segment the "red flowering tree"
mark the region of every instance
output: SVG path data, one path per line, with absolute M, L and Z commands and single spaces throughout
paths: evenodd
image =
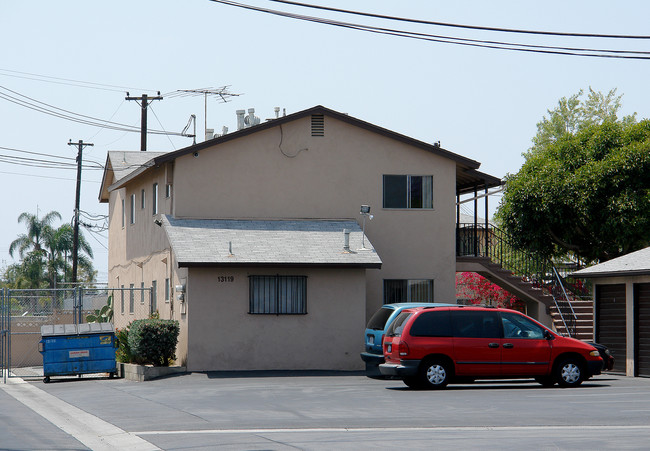
M 458 298 L 466 299 L 472 304 L 477 304 L 492 305 L 498 307 L 508 308 L 521 311 L 525 310 L 525 303 L 507 291 L 478 274 L 473 272 L 456 273 L 456 293 Z

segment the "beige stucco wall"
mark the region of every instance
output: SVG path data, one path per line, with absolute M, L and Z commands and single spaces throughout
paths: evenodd
M 634 302 L 634 284 L 650 283 L 650 276 L 624 276 L 622 277 L 610 277 L 593 279 L 594 287 L 592 293 L 594 304 L 596 303 L 595 297 L 596 289 L 596 285 L 625 284 L 626 292 L 626 376 L 634 376 L 635 339 Z M 596 316 L 594 311 L 594 322 Z M 594 331 L 596 326 L 594 323 Z
M 361 223 L 360 204 L 370 204 L 374 220 L 366 222 L 366 233 L 382 259 L 382 270 L 369 270 L 367 274 L 367 317 L 383 303 L 383 279 L 434 279 L 435 300 L 439 302 L 455 302 L 455 185 L 456 163 L 448 159 L 325 116 L 325 137 L 311 137 L 310 117 L 247 136 L 244 140 L 236 140 L 222 144 L 215 150 L 207 149 L 178 158 L 174 170 L 174 215 L 181 218 L 355 218 Z M 383 174 L 433 175 L 434 191 L 434 206 L 432 210 L 382 209 Z
M 259 269 L 223 269 L 191 268 L 188 275 L 187 308 L 189 323 L 189 344 L 187 365 L 188 371 L 220 370 L 328 369 L 333 370 L 358 370 L 363 368 L 359 354 L 363 349 L 363 333 L 365 325 L 365 304 L 358 301 L 365 298 L 365 269 L 314 269 L 298 268 L 279 270 Z M 276 275 L 274 274 L 307 276 L 307 315 L 249 315 L 249 275 Z M 233 277 L 233 281 L 219 282 L 218 276 Z
M 171 213 L 173 197 L 165 197 L 165 185 L 171 180 L 172 166 L 167 165 L 147 172 L 126 187 L 111 192 L 109 198 L 109 288 L 128 288 L 132 283 L 136 289 L 143 283 L 145 288 L 151 288 L 153 280 L 157 282 L 156 309 L 162 319 L 171 319 L 178 320 L 181 328 L 177 353 L 177 363 L 183 363 L 187 354 L 187 320 L 182 303 L 178 299 L 174 287 L 186 281 L 186 270 L 178 268 L 163 229 L 153 222 L 156 217 L 153 213 L 153 184 L 158 182 L 158 214 Z M 116 327 L 123 328 L 135 319 L 147 318 L 150 312 L 148 299 L 142 300 L 137 293 L 133 314 L 129 310 L 129 295 L 125 295 L 123 312 L 121 294 L 116 294 L 114 302 L 114 322 Z M 134 224 L 130 222 L 131 194 L 135 194 L 136 207 Z M 126 200 L 125 204 L 126 212 L 124 227 L 122 227 L 122 199 Z M 166 279 L 170 280 L 169 297 L 165 299 L 165 286 Z M 145 205 L 142 209 L 141 194 L 145 189 Z
M 456 163 L 446 158 L 325 116 L 325 137 L 311 137 L 310 117 L 276 127 L 177 158 L 174 162 L 151 168 L 109 196 L 109 287 L 158 283 L 158 308 L 161 317 L 179 320 L 181 328 L 177 357 L 179 363 L 187 363 L 189 370 L 298 368 L 359 369 L 362 363 L 359 357 L 366 320 L 383 304 L 383 279 L 434 279 L 434 297 L 437 302 L 455 302 L 455 187 Z M 295 218 L 317 219 L 352 218 L 362 222 L 358 210 L 362 204 L 370 204 L 375 219 L 366 222 L 366 233 L 382 259 L 382 269 L 309 269 L 309 314 L 304 316 L 261 316 L 248 314 L 248 270 L 237 270 L 237 279 L 243 283 L 227 287 L 215 284 L 214 276 L 225 272 L 217 269 L 179 269 L 162 228 L 155 225 L 152 204 L 152 186 L 158 182 L 159 213 L 182 218 L 288 219 Z M 433 175 L 434 209 L 382 209 L 383 174 Z M 179 303 L 173 289 L 168 303 L 163 301 L 165 278 L 171 278 L 171 285 L 187 284 L 186 304 Z M 123 314 L 116 309 L 116 325 L 121 328 L 136 317 L 146 317 L 147 312 L 140 315 Z M 130 203 L 133 193 L 136 201 L 135 224 L 130 224 Z M 239 358 L 232 350 L 244 347 L 247 359 Z M 125 199 L 126 219 L 123 228 L 121 199 Z M 166 183 L 172 184 L 172 197 L 165 198 Z M 144 188 L 146 196 L 145 208 L 141 208 L 141 192 Z M 287 348 L 281 355 L 273 354 L 279 346 Z M 343 310 L 348 312 L 341 321 L 335 315 Z M 225 304 L 225 309 L 216 308 L 214 304 Z M 332 323 L 340 328 L 332 334 Z

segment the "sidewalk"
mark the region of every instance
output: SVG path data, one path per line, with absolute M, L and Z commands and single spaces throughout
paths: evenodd
M 159 450 L 156 446 L 107 422 L 52 395 L 19 377 L 7 377 L 7 384 L 0 383 L 0 438 L 1 449 L 22 450 L 46 449 L 51 450 L 114 450 L 118 449 L 141 450 Z M 37 368 L 30 370 L 23 369 L 22 373 L 42 377 Z

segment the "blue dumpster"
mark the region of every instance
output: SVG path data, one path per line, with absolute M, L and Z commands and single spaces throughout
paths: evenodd
M 109 373 L 109 377 L 114 377 L 117 372 L 115 353 L 117 345 L 114 328 L 111 323 L 89 323 L 85 324 L 45 325 L 41 327 L 41 340 L 38 346 L 43 358 L 44 382 L 49 382 L 51 376 L 78 375 L 93 373 Z

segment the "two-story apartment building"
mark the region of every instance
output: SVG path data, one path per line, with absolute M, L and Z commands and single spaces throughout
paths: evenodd
M 362 369 L 360 354 L 366 318 L 384 303 L 404 301 L 454 302 L 455 296 L 455 230 L 457 197 L 463 193 L 500 184 L 500 180 L 477 171 L 480 163 L 445 150 L 321 106 L 315 107 L 249 127 L 173 152 L 109 152 L 99 199 L 109 204 L 109 287 L 154 287 L 154 307 L 162 318 L 179 319 L 182 328 L 176 357 L 191 370 L 304 369 Z M 115 301 L 115 324 L 121 328 L 138 316 L 129 301 Z M 359 214 L 362 205 L 371 207 L 369 214 Z

